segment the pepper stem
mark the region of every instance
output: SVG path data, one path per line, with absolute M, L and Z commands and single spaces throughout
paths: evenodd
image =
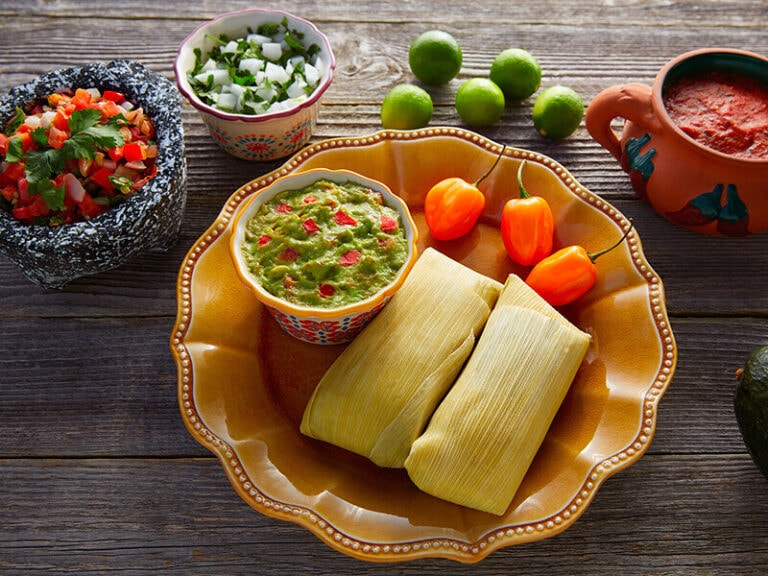
M 628 229 L 624 233 L 620 239 L 612 246 L 596 253 L 587 253 L 588 256 L 593 263 L 597 258 L 610 251 L 614 249 L 621 244 L 632 230 L 634 223 L 630 218 L 630 225 Z
M 490 175 L 500 160 L 503 155 L 507 145 L 503 145 L 501 151 L 497 157 L 494 163 L 487 172 L 476 181 L 474 182 L 474 186 L 476 186 L 483 180 Z
M 523 184 L 522 178 L 522 174 L 524 166 L 525 166 L 527 161 L 523 160 L 519 167 L 517 174 L 517 178 L 520 192 L 519 193 L 521 199 L 529 198 L 530 195 L 525 188 Z

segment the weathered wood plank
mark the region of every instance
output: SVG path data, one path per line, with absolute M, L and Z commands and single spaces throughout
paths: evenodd
M 59 574 L 138 574 L 161 573 L 168 576 L 194 574 L 325 574 L 339 576 L 367 574 L 437 575 L 446 573 L 484 575 L 511 573 L 527 576 L 618 574 L 629 576 L 706 574 L 710 576 L 733 576 L 736 566 L 740 576 L 763 576 L 768 566 L 768 496 L 763 479 L 746 456 L 647 456 L 637 465 L 609 479 L 581 518 L 561 535 L 533 544 L 509 547 L 496 552 L 477 564 L 469 566 L 438 559 L 382 566 L 352 559 L 332 550 L 301 527 L 268 518 L 251 509 L 234 493 L 215 460 L 12 460 L 0 461 L 3 478 L 0 503 L 0 569 L 5 576 L 20 576 L 43 571 Z

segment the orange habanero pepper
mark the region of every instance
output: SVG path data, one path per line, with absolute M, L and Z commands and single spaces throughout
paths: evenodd
M 522 174 L 526 161 L 520 164 L 517 175 L 519 190 L 519 197 L 508 200 L 503 207 L 500 228 L 502 239 L 508 256 L 514 261 L 525 266 L 533 265 L 552 253 L 554 224 L 550 206 L 544 198 L 530 195 L 525 188 L 522 181 Z
M 502 156 L 506 146 L 504 146 L 496 160 L 489 170 L 474 183 L 470 183 L 459 177 L 453 177 L 442 180 L 433 186 L 428 192 L 425 198 L 424 209 L 426 222 L 432 236 L 438 240 L 452 240 L 467 234 L 475 225 L 485 206 L 485 195 L 478 189 L 477 185 L 490 174 L 498 163 Z
M 540 261 L 531 271 L 526 279 L 526 283 L 532 288 L 545 300 L 553 306 L 559 306 L 571 303 L 585 294 L 595 284 L 597 276 L 596 259 L 620 245 L 634 227 L 631 222 L 629 228 L 625 231 L 620 240 L 612 246 L 597 253 L 589 253 L 582 246 L 574 245 L 563 248 Z

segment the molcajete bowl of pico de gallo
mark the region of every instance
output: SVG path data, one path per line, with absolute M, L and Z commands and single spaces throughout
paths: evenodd
M 286 332 L 303 341 L 318 344 L 337 344 L 350 341 L 388 302 L 405 280 L 417 257 L 418 232 L 406 203 L 382 183 L 346 170 L 314 169 L 282 177 L 252 195 L 234 214 L 230 253 L 237 275 Z
M 180 94 L 169 80 L 137 63 L 117 60 L 52 71 L 14 88 L 0 100 L 0 249 L 31 281 L 45 288 L 60 288 L 75 279 L 117 267 L 145 250 L 167 250 L 177 239 L 186 202 L 186 172 Z
M 765 184 L 768 179 L 768 57 L 737 49 L 712 48 L 688 52 L 673 59 L 662 68 L 652 86 L 634 83 L 611 87 L 598 94 L 589 105 L 586 116 L 586 125 L 591 135 L 615 157 L 629 175 L 634 189 L 659 214 L 673 223 L 695 232 L 728 237 L 768 231 L 768 198 Z M 614 133 L 611 123 L 616 118 L 626 119 L 621 137 Z

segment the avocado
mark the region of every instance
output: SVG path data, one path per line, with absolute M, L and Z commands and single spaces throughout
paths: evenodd
M 763 345 L 753 350 L 748 356 L 744 368 L 737 371 L 738 382 L 735 393 L 734 406 L 737 421 L 745 444 L 754 462 L 768 479 L 768 345 Z

